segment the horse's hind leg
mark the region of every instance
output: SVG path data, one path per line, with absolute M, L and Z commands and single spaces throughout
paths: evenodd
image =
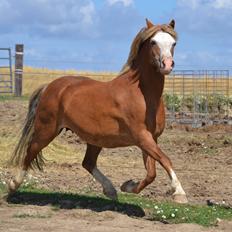
M 103 173 L 101 173 L 96 164 L 98 156 L 102 148 L 89 144 L 87 144 L 87 148 L 86 153 L 84 159 L 82 163 L 82 166 L 102 185 L 103 189 L 103 193 L 108 197 L 114 200 L 117 199 L 117 194 L 116 190 L 110 180 L 106 177 L 105 177 Z
M 32 139 L 29 145 L 28 146 L 26 155 L 23 160 L 22 165 L 18 170 L 16 176 L 12 179 L 10 181 L 8 185 L 8 189 L 9 193 L 12 193 L 16 191 L 22 183 L 27 171 L 31 165 L 32 162 L 42 150 L 45 147 L 55 138 L 57 134 L 56 131 L 56 127 L 55 123 L 53 123 L 49 125 L 46 124 L 46 126 L 41 124 L 35 131 L 33 135 Z
M 147 171 L 147 175 L 146 176 L 142 181 L 138 182 L 137 183 L 131 180 L 127 181 L 121 186 L 121 190 L 125 192 L 136 193 L 138 193 L 142 191 L 145 187 L 153 182 L 156 176 L 156 171 L 155 160 L 149 156 L 148 155 L 146 152 L 143 152 L 143 158 L 145 167 Z

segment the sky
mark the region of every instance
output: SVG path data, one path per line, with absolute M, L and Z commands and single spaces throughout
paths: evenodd
M 25 47 L 24 65 L 38 67 L 44 67 L 54 69 L 69 69 L 95 71 L 119 71 L 127 58 L 132 40 L 140 29 L 145 26 L 145 18 L 150 19 L 154 24 L 167 23 L 174 18 L 176 22 L 176 29 L 179 35 L 175 53 L 176 69 L 232 69 L 232 22 L 231 18 L 232 12 L 232 0 L 94 0 L 0 0 L 0 47 L 9 47 L 13 50 L 16 43 L 23 43 Z M 0 52 L 0 57 L 4 56 Z

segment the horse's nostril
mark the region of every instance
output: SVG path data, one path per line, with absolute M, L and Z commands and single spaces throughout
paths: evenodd
M 163 59 L 161 63 L 161 68 L 165 68 L 165 63 Z
M 174 68 L 175 64 L 175 62 L 173 60 L 172 63 L 171 67 Z

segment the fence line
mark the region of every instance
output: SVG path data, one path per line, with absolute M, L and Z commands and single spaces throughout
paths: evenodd
M 213 119 L 222 122 L 230 120 L 231 122 L 232 114 L 232 79 L 229 75 L 229 70 L 176 70 L 165 78 L 164 95 L 166 106 L 168 110 L 167 117 L 170 121 L 176 121 L 184 123 L 203 122 L 201 121 L 207 122 Z M 102 81 L 107 81 L 111 80 L 118 75 L 118 73 L 81 71 L 69 70 L 65 71 L 57 70 L 52 70 L 50 71 L 44 68 L 35 68 L 25 67 L 23 74 L 23 95 L 30 95 L 34 89 L 37 89 L 40 85 L 48 83 L 63 75 L 81 75 L 88 76 L 91 78 Z M 3 74 L 5 70 L 1 70 Z

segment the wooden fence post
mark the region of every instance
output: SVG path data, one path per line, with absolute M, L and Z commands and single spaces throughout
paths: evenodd
M 23 59 L 24 45 L 22 44 L 16 44 L 15 49 L 15 96 L 20 96 L 22 95 L 22 91 L 23 67 Z

